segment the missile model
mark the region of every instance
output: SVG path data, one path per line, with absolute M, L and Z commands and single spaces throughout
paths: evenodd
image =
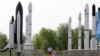
M 96 34 L 96 11 L 95 4 L 93 4 L 92 9 L 92 37 L 90 41 L 90 49 L 93 50 L 97 49 L 97 45 Z
M 17 52 L 20 53 L 21 52 L 21 48 L 22 38 L 23 26 L 23 9 L 21 3 L 19 2 L 16 8 L 16 15 L 15 28 L 15 42 L 17 45 Z
M 78 50 L 81 50 L 82 45 L 81 44 L 81 13 L 79 13 L 79 24 L 78 35 Z
M 84 33 L 84 48 L 85 50 L 89 50 L 89 8 L 88 4 L 86 4 L 85 11 L 85 20 Z
M 9 40 L 7 46 L 3 49 L 0 51 L 2 52 L 6 51 L 8 49 L 13 49 L 14 47 L 14 17 L 12 15 L 12 18 L 9 24 Z
M 72 37 L 71 26 L 71 17 L 69 17 L 69 21 L 68 30 L 68 50 L 71 50 L 72 48 Z
M 31 38 L 32 33 L 31 35 L 32 29 L 32 4 L 30 2 L 28 8 L 29 13 L 28 18 L 25 20 L 28 20 L 26 25 L 27 31 L 26 30 L 27 34 L 27 37 L 29 42 L 27 43 L 32 44 L 31 41 L 32 43 Z M 27 27 L 28 27 L 28 28 L 27 29 Z
M 28 7 L 28 11 L 29 13 L 26 17 L 26 40 L 24 45 L 24 49 L 32 50 L 33 49 L 33 45 L 31 39 L 31 37 L 32 33 L 31 35 L 32 27 L 32 3 L 30 2 Z

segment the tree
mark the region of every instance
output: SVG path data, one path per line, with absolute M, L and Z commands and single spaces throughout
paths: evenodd
M 0 33 L 0 47 L 1 49 L 5 47 L 7 43 L 7 38 L 6 34 L 5 34 L 1 32 Z
M 35 50 L 36 49 L 40 49 L 41 44 L 39 39 L 39 35 L 37 34 L 33 36 L 35 38 L 32 38 L 36 40 L 33 40 Z
M 74 49 L 78 49 L 78 28 L 76 28 L 72 30 L 72 48 Z
M 50 29 L 44 28 L 42 28 L 39 33 L 40 34 L 35 35 L 34 38 L 35 38 L 34 45 L 36 49 L 44 49 L 42 50 L 47 51 L 47 47 L 50 46 L 52 46 L 54 49 L 56 46 L 56 32 Z
M 67 23 L 63 23 L 59 25 L 57 29 L 57 37 L 58 49 L 61 50 L 66 50 L 67 49 L 68 41 L 68 24 Z
M 57 49 L 55 50 L 67 50 L 68 46 L 68 24 L 66 23 L 61 23 L 57 28 L 57 30 L 56 31 L 50 30 L 52 29 L 42 28 L 39 33 L 39 34 L 34 35 L 34 47 L 37 49 L 42 49 L 46 51 L 48 46 L 52 46 L 52 47 Z M 75 29 L 72 29 L 72 48 L 74 49 L 78 49 L 78 30 L 79 30 L 77 26 Z M 84 27 L 82 24 L 81 29 L 81 39 L 82 49 L 84 49 Z M 90 28 L 89 31 L 89 42 L 91 38 L 92 36 L 92 32 Z

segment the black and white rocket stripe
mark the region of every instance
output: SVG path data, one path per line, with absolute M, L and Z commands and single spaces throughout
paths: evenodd
M 22 38 L 23 26 L 23 9 L 21 3 L 19 2 L 16 8 L 16 13 L 15 26 L 15 37 L 14 35 L 15 39 L 15 43 L 17 44 L 17 31 L 20 31 L 20 43 L 22 43 Z M 20 19 L 17 18 L 18 12 L 20 13 Z M 20 22 L 19 26 L 17 22 L 18 21 Z M 16 28 L 20 27 L 20 29 L 19 30 Z

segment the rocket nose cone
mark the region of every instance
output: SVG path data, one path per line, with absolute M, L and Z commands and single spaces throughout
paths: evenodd
M 14 16 L 12 16 L 11 20 L 11 24 L 13 24 L 14 20 Z
M 80 12 L 78 18 L 79 16 L 79 20 L 81 20 L 81 16 L 82 16 Z
M 17 5 L 16 10 L 16 17 L 19 10 L 21 17 L 22 20 L 23 16 L 23 8 L 21 3 L 20 1 Z
M 93 4 L 92 9 L 92 16 L 95 16 L 95 12 L 96 14 L 95 9 L 95 4 Z
M 12 16 L 12 20 L 14 23 L 14 16 Z
M 21 6 L 21 2 L 19 0 L 18 5 L 19 6 Z
M 71 15 L 69 18 L 69 22 L 71 22 Z
M 99 6 L 98 11 L 100 11 L 100 7 Z
M 89 8 L 88 4 L 86 4 L 85 9 L 85 13 L 89 13 Z
M 32 3 L 30 2 L 28 7 L 28 11 L 31 12 L 32 12 Z

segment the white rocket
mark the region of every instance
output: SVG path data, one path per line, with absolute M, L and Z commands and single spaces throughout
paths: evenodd
M 3 50 L 2 48 L 2 52 L 7 50 L 8 49 L 13 49 L 14 47 L 14 17 L 12 15 L 12 18 L 10 22 L 9 23 L 9 40 L 7 45 Z
M 33 49 L 33 46 L 31 38 L 32 33 L 31 35 L 32 27 L 32 3 L 29 3 L 28 10 L 29 13 L 26 17 L 26 38 L 25 42 L 24 49 Z
M 14 49 L 14 29 L 15 23 L 14 25 L 15 21 L 14 23 L 14 17 L 12 15 L 12 21 L 9 27 L 9 34 L 10 40 L 9 40 L 11 44 L 10 43 L 12 49 L 13 47 Z
M 31 37 L 32 33 L 31 35 L 32 29 L 32 4 L 30 3 L 28 7 L 29 14 L 27 20 L 28 18 L 28 20 L 27 24 L 28 22 L 27 27 L 28 27 L 26 32 L 28 32 L 27 35 L 29 36 L 27 36 L 29 43 L 33 42 L 31 41 Z
M 90 49 L 93 50 L 97 49 L 97 45 L 96 34 L 96 13 L 95 9 L 96 11 L 95 4 L 93 4 L 92 9 L 92 37 L 90 41 Z
M 17 19 L 17 52 L 21 52 L 21 48 L 20 41 L 20 18 L 21 20 L 20 16 L 20 12 L 18 10 Z
M 84 33 L 84 48 L 85 50 L 89 50 L 89 8 L 88 4 L 86 4 L 85 11 L 85 20 Z
M 78 18 L 79 16 L 79 24 L 78 35 L 78 50 L 81 50 L 82 45 L 81 44 L 81 14 L 80 12 Z
M 69 21 L 68 30 L 68 50 L 71 50 L 72 48 L 72 37 L 71 26 L 71 17 L 69 17 Z

